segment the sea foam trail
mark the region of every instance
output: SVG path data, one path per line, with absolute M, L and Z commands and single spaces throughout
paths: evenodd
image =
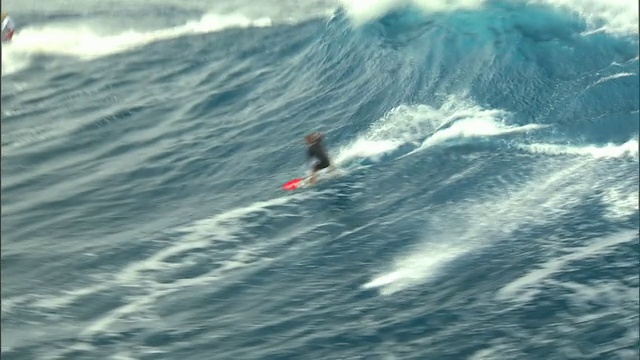
M 584 156 L 592 157 L 597 159 L 604 158 L 638 158 L 638 140 L 632 139 L 620 145 L 610 144 L 600 146 L 596 145 L 572 145 L 550 144 L 537 143 L 537 144 L 518 145 L 519 148 L 534 153 L 538 153 L 550 155 L 561 155 Z
M 88 24 L 83 26 L 58 24 L 54 25 L 44 25 L 37 27 L 27 27 L 18 31 L 11 44 L 2 48 L 3 75 L 7 75 L 21 70 L 29 66 L 31 56 L 39 54 L 61 55 L 73 57 L 84 60 L 89 60 L 126 51 L 155 42 L 193 34 L 199 34 L 215 32 L 230 28 L 267 27 L 272 25 L 271 18 L 264 18 L 252 19 L 242 15 L 226 15 L 208 14 L 197 20 L 188 22 L 183 25 L 163 29 L 148 31 L 129 30 L 111 35 L 100 34 L 98 30 Z
M 626 231 L 592 240 L 585 245 L 565 250 L 569 254 L 554 258 L 549 260 L 535 267 L 522 276 L 502 287 L 496 294 L 497 300 L 524 302 L 530 301 L 536 294 L 540 292 L 542 285 L 556 274 L 561 272 L 572 263 L 591 257 L 600 257 L 616 248 L 618 245 L 638 240 L 637 231 Z
M 428 214 L 429 221 L 428 236 L 405 255 L 397 257 L 389 271 L 375 277 L 362 286 L 367 289 L 380 288 L 381 294 L 388 295 L 428 281 L 441 274 L 444 267 L 463 255 L 474 251 L 501 239 L 508 239 L 510 234 L 524 226 L 547 223 L 568 212 L 581 201 L 582 197 L 591 192 L 590 186 L 585 186 L 583 182 L 578 180 L 588 173 L 590 164 L 579 159 L 566 163 L 545 165 L 538 169 L 536 177 L 522 186 L 514 184 L 494 194 L 482 194 L 478 197 L 440 209 L 432 209 Z M 485 214 L 478 218 L 479 213 Z
M 260 213 L 266 214 L 271 212 L 273 208 L 284 206 L 292 202 L 299 201 L 308 197 L 311 193 L 299 193 L 292 196 L 286 196 L 264 201 L 259 201 L 243 207 L 232 209 L 174 230 L 182 234 L 180 240 L 174 242 L 145 259 L 129 264 L 102 282 L 93 286 L 79 288 L 63 292 L 52 298 L 44 298 L 34 303 L 35 306 L 50 308 L 64 307 L 82 298 L 117 285 L 130 286 L 135 286 L 141 282 L 152 272 L 156 271 L 161 272 L 172 266 L 166 260 L 181 254 L 188 254 L 210 246 L 216 241 L 234 242 L 245 223 L 243 219 L 253 214 Z M 203 275 L 199 280 L 210 281 L 212 277 Z
M 465 100 L 452 96 L 439 109 L 426 105 L 402 105 L 393 109 L 380 119 L 372 124 L 369 129 L 349 144 L 340 149 L 336 157 L 336 163 L 340 165 L 357 158 L 367 158 L 375 160 L 398 149 L 404 145 L 411 145 L 415 149 L 401 156 L 407 156 L 446 142 L 452 139 L 495 136 L 525 132 L 541 129 L 546 125 L 537 124 L 515 125 L 508 124 L 509 113 L 499 109 L 486 109 Z

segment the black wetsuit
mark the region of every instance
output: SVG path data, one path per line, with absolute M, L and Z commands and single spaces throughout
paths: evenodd
M 312 162 L 313 170 L 316 171 L 326 168 L 330 166 L 330 162 L 323 145 L 321 141 L 318 141 L 308 147 L 307 156 Z

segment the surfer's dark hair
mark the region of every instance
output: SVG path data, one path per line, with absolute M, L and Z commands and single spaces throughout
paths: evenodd
M 307 134 L 305 137 L 306 142 L 311 144 L 321 140 L 323 136 L 324 135 L 320 132 L 314 132 Z

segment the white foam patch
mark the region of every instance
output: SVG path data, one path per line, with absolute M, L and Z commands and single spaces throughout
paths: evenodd
M 623 73 L 619 73 L 604 77 L 598 80 L 592 85 L 590 86 L 595 86 L 603 83 L 609 81 L 617 79 L 622 78 L 633 76 L 637 76 L 637 74 L 633 73 L 625 72 L 621 72 Z
M 169 28 L 150 31 L 140 31 L 130 30 L 111 35 L 102 34 L 89 24 L 84 26 L 59 24 L 55 25 L 45 25 L 38 27 L 27 27 L 18 30 L 9 45 L 3 45 L 2 54 L 2 60 L 3 74 L 9 74 L 27 67 L 31 56 L 41 54 L 70 56 L 85 60 L 89 60 L 126 51 L 156 42 L 193 34 L 209 33 L 231 28 L 264 27 L 271 26 L 271 20 L 267 18 L 251 19 L 241 15 L 224 15 L 208 14 L 196 21 L 190 21 L 183 25 Z
M 438 110 L 426 105 L 402 105 L 393 109 L 378 120 L 364 134 L 359 136 L 351 143 L 341 148 L 335 158 L 335 162 L 339 165 L 356 158 L 370 158 L 375 159 L 398 148 L 406 143 L 416 143 L 422 137 L 436 130 L 446 119 Z
M 621 145 L 610 144 L 605 146 L 577 146 L 544 144 L 518 145 L 518 147 L 534 153 L 540 153 L 548 155 L 563 155 L 581 162 L 591 171 L 584 171 L 582 181 L 590 184 L 589 189 L 592 194 L 598 194 L 606 207 L 604 217 L 610 221 L 625 220 L 638 213 L 639 193 L 638 189 L 639 181 L 637 170 L 638 150 L 638 140 L 632 139 Z M 634 160 L 631 164 L 628 160 Z
M 612 305 L 613 309 L 606 309 L 602 312 L 595 313 L 591 313 L 580 316 L 576 321 L 583 322 L 592 321 L 604 316 L 610 315 L 611 311 L 619 313 L 625 307 L 637 314 L 638 305 L 640 298 L 640 294 L 637 287 L 627 285 L 620 281 L 611 281 L 611 279 L 601 279 L 603 280 L 591 281 L 587 284 L 571 281 L 567 281 L 547 280 L 551 284 L 569 289 L 573 292 L 573 301 L 581 305 L 587 305 L 597 303 L 604 303 Z
M 495 109 L 485 109 L 467 100 L 452 96 L 438 109 L 427 105 L 402 105 L 392 110 L 372 125 L 369 130 L 346 146 L 340 149 L 335 159 L 336 163 L 340 165 L 357 158 L 363 158 L 376 159 L 397 149 L 401 146 L 408 144 L 413 145 L 417 148 L 405 155 L 409 155 L 456 138 L 495 136 L 537 130 L 545 126 L 537 124 L 529 124 L 521 126 L 506 124 L 509 114 L 503 110 Z
M 598 159 L 605 158 L 622 158 L 626 157 L 638 159 L 638 148 L 639 144 L 637 139 L 632 139 L 620 145 L 610 144 L 602 146 L 589 145 L 585 146 L 564 145 L 550 144 L 526 144 L 518 145 L 518 147 L 526 151 L 550 155 L 563 155 L 586 156 Z
M 485 2 L 485 0 L 340 0 L 342 6 L 355 25 L 360 25 L 377 19 L 392 11 L 400 9 L 407 6 L 413 6 L 430 13 L 439 12 L 455 11 L 465 9 L 475 9 L 481 7 Z
M 460 244 L 454 245 L 439 243 L 438 244 L 428 243 L 413 251 L 421 255 L 411 255 L 397 259 L 393 265 L 394 270 L 388 273 L 379 276 L 367 283 L 363 285 L 363 289 L 381 288 L 381 294 L 385 295 L 389 295 L 406 288 L 427 281 L 438 273 L 441 268 L 463 254 L 471 250 L 470 246 L 464 246 Z
M 637 231 L 625 231 L 606 237 L 595 239 L 589 244 L 584 246 L 567 249 L 568 254 L 549 260 L 498 290 L 496 298 L 502 301 L 509 301 L 526 302 L 531 300 L 534 296 L 540 292 L 545 282 L 555 274 L 562 271 L 573 262 L 589 258 L 601 256 L 616 248 L 617 245 L 637 241 L 638 235 Z
M 639 198 L 638 183 L 636 180 L 636 183 L 630 186 L 622 188 L 613 186 L 605 190 L 602 195 L 604 203 L 607 204 L 607 210 L 605 214 L 605 217 L 610 220 L 615 220 L 627 218 L 633 215 L 637 215 L 639 210 L 639 204 L 640 200 Z
M 608 1 L 596 0 L 512 0 L 525 3 L 542 4 L 574 12 L 587 21 L 591 27 L 591 31 L 603 31 L 614 34 L 633 35 L 638 34 L 639 11 L 637 0 L 612 0 Z M 340 2 L 353 23 L 357 26 L 373 21 L 395 10 L 410 6 L 420 9 L 427 13 L 433 13 L 480 9 L 487 2 L 484 0 L 341 0 Z
M 430 209 L 428 216 L 430 227 L 426 240 L 408 255 L 401 256 L 391 265 L 391 269 L 363 285 L 366 289 L 379 288 L 381 294 L 388 295 L 428 281 L 441 274 L 442 269 L 457 258 L 499 240 L 508 239 L 510 234 L 524 225 L 541 224 L 552 222 L 581 203 L 585 196 L 591 193 L 591 184 L 584 182 L 585 174 L 589 173 L 589 163 L 575 161 L 570 164 L 565 163 L 545 165 L 538 169 L 538 175 L 521 187 L 516 184 L 512 184 L 493 195 L 485 194 L 463 203 L 452 204 L 441 209 Z
M 29 66 L 30 64 L 31 55 L 29 54 L 17 51 L 12 51 L 11 44 L 3 44 L 2 52 L 1 53 L 2 59 L 2 63 L 1 72 L 2 76 L 12 74 L 23 70 Z
M 609 0 L 605 1 L 597 0 L 522 0 L 532 3 L 536 3 L 549 5 L 574 12 L 579 15 L 589 23 L 592 29 L 590 33 L 599 31 L 603 31 L 614 34 L 631 35 L 638 34 L 639 10 L 638 1 L 632 0 Z
M 489 136 L 494 136 L 531 131 L 540 129 L 545 127 L 545 125 L 537 124 L 529 124 L 521 126 L 513 126 L 502 124 L 491 118 L 473 118 L 458 122 L 447 128 L 436 133 L 424 141 L 416 151 L 420 151 L 445 142 L 450 139 Z
M 448 126 L 440 129 L 423 141 L 420 146 L 404 156 L 412 155 L 413 154 L 447 142 L 453 139 L 457 139 L 479 137 L 488 137 L 519 133 L 523 133 L 544 128 L 546 125 L 539 124 L 513 125 L 505 124 L 509 114 L 505 111 L 494 109 L 484 109 L 476 105 L 469 104 L 461 111 L 448 115 L 444 124 L 452 124 Z M 461 120 L 454 121 L 461 118 Z
M 130 354 L 131 353 L 127 351 L 123 351 L 113 355 L 112 359 L 115 360 L 135 360 L 138 359 L 134 356 Z
M 507 357 L 511 358 L 515 358 L 516 356 L 509 353 L 516 351 L 511 347 L 504 344 L 497 344 L 484 349 L 479 350 L 472 354 L 469 358 L 469 360 L 492 360 L 499 359 Z M 497 340 L 493 340 L 489 342 L 493 342 Z

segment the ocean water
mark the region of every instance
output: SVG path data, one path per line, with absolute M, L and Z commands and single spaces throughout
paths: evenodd
M 2 46 L 2 359 L 637 359 L 639 355 L 639 114 L 638 5 L 636 1 L 550 0 L 316 1 L 245 0 L 49 1 L 6 0 L 3 5 L 19 26 L 13 42 Z M 308 174 L 303 136 L 311 131 L 325 131 L 330 154 L 338 169 L 313 187 L 288 193 L 280 188 L 287 180 Z

